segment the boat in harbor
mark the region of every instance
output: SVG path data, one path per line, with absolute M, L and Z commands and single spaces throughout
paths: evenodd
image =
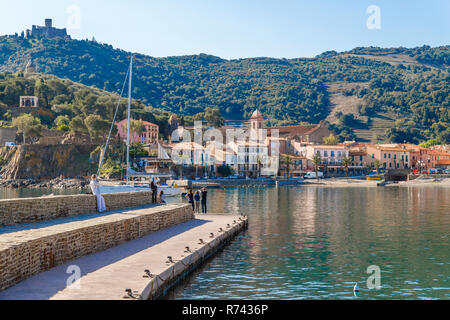
M 161 183 L 162 179 L 166 180 L 172 178 L 170 174 L 137 172 L 130 167 L 130 144 L 131 112 L 132 90 L 133 62 L 133 55 L 130 60 L 130 64 L 128 74 L 129 75 L 128 82 L 128 89 L 127 128 L 127 137 L 126 144 L 127 148 L 126 157 L 127 161 L 126 166 L 126 183 L 118 185 L 112 185 L 108 186 L 102 185 L 100 189 L 102 193 L 117 193 L 139 191 L 150 191 L 150 186 L 152 181 L 158 186 L 158 195 L 162 190 L 167 197 L 181 196 L 183 192 L 177 185 L 170 186 L 166 184 Z M 100 176 L 100 173 L 102 165 L 115 123 L 121 98 L 124 90 L 127 79 L 125 80 L 122 91 L 112 123 L 112 127 L 101 156 L 100 163 L 97 176 Z
M 369 175 L 365 178 L 369 181 L 382 181 L 383 179 L 384 178 L 380 175 Z

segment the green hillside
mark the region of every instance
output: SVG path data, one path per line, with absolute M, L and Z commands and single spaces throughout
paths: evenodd
M 265 114 L 269 124 L 316 123 L 333 115 L 332 128 L 344 138 L 353 138 L 355 132 L 361 132 L 365 139 L 370 138 L 366 131 L 371 129 L 374 122 L 377 126 L 378 133 L 391 140 L 417 142 L 436 137 L 449 143 L 450 130 L 449 67 L 450 46 L 432 48 L 425 46 L 413 49 L 399 48 L 384 49 L 376 48 L 358 48 L 346 53 L 328 52 L 313 59 L 287 59 L 257 58 L 234 60 L 226 60 L 209 55 L 157 58 L 136 54 L 134 89 L 133 95 L 145 105 L 158 109 L 185 115 L 194 115 L 208 108 L 219 108 L 225 118 L 235 120 L 246 119 L 257 107 Z M 2 37 L 0 41 L 0 71 L 23 71 L 29 60 L 33 61 L 38 72 L 50 74 L 111 92 L 119 92 L 128 66 L 130 53 L 112 47 L 108 45 L 90 41 L 47 39 L 42 40 Z M 336 105 L 333 99 L 341 102 L 340 108 L 345 111 L 346 99 L 360 100 L 352 117 L 340 111 L 333 114 Z M 329 88 L 336 84 L 356 84 L 349 89 L 338 93 L 331 92 Z M 384 114 L 396 114 L 396 121 L 382 121 Z

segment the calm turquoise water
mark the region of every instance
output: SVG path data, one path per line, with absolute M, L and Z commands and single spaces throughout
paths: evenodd
M 217 212 L 248 215 L 250 219 L 249 230 L 240 236 L 188 280 L 173 290 L 168 299 L 356 299 L 353 294 L 353 286 L 358 281 L 361 291 L 359 299 L 450 299 L 450 253 L 449 244 L 450 222 L 450 188 L 429 187 L 419 188 L 348 188 L 292 187 L 288 188 L 257 188 L 218 190 L 210 192 L 210 206 Z M 367 289 L 367 267 L 377 265 L 381 270 L 381 290 Z
M 450 188 L 439 187 L 383 188 L 334 188 L 307 187 L 264 188 L 239 188 L 210 191 L 209 206 L 213 212 L 248 215 L 250 219 L 249 230 L 240 236 L 185 282 L 173 290 L 167 298 L 171 299 L 354 299 L 353 286 L 358 281 L 361 291 L 359 299 L 450 299 L 450 251 L 449 246 L 450 224 Z M 0 199 L 23 197 L 36 197 L 46 194 L 76 194 L 80 191 L 33 190 L 29 189 L 12 190 L 0 188 Z M 375 264 L 381 268 L 381 290 L 368 290 L 366 283 L 368 277 L 367 268 Z M 167 198 L 171 202 L 179 202 L 178 198 Z

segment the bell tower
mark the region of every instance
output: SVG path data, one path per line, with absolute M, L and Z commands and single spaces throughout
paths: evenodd
M 258 111 L 260 110 L 256 110 L 253 114 L 250 120 L 250 129 L 253 130 L 258 130 L 263 129 L 264 118 L 262 114 Z

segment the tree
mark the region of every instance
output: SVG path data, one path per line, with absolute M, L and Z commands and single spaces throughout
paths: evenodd
M 378 176 L 379 173 L 379 169 L 384 165 L 380 162 L 382 161 L 376 160 L 375 159 L 374 165 L 376 169 L 377 173 Z
M 13 118 L 12 122 L 12 126 L 17 128 L 18 132 L 23 134 L 23 139 L 25 145 L 26 142 L 26 138 L 29 137 L 39 137 L 41 136 L 42 126 L 40 120 L 28 114 L 23 114 L 16 118 Z
M 90 135 L 90 137 L 95 139 L 101 137 L 105 140 L 105 138 L 108 133 L 110 128 L 110 124 L 108 121 L 104 120 L 98 115 L 89 115 L 84 121 Z
M 322 159 L 319 153 L 316 153 L 313 158 L 312 160 L 315 167 L 315 171 L 317 179 L 318 182 L 319 180 L 319 178 L 318 173 L 320 164 L 322 163 Z
M 227 177 L 234 174 L 234 170 L 229 166 L 227 165 L 223 165 L 219 167 L 218 166 L 217 170 L 220 175 L 224 177 Z
M 142 135 L 142 134 L 146 129 L 142 120 L 131 120 L 130 123 L 130 136 L 136 135 L 138 136 Z M 126 133 L 128 130 L 128 125 L 126 122 L 123 127 L 123 129 Z
M 70 131 L 74 133 L 87 134 L 89 133 L 89 131 L 85 124 L 85 123 L 81 117 L 79 116 L 77 116 L 72 119 L 69 124 Z
M 324 138 L 324 144 L 327 145 L 333 146 L 334 145 L 338 145 L 340 141 L 339 140 L 335 135 L 331 134 L 330 135 L 330 136 Z
M 207 108 L 206 107 L 204 117 L 206 121 L 208 124 L 213 126 L 219 128 L 225 125 L 225 121 L 219 109 Z
M 258 154 L 257 159 L 257 163 L 258 169 L 257 173 L 258 171 L 258 176 L 261 176 L 262 160 L 262 159 Z
M 426 142 L 420 144 L 421 147 L 426 148 L 430 148 L 436 145 L 440 145 L 442 143 L 437 139 L 431 139 Z
M 290 168 L 293 163 L 293 162 L 290 156 L 288 155 L 284 156 L 283 156 L 282 160 L 282 164 L 286 166 L 287 177 L 289 178 L 290 176 Z
M 348 177 L 349 167 L 350 166 L 352 162 L 352 158 L 348 157 L 346 157 L 342 159 L 342 164 L 345 168 L 346 172 L 346 176 Z
M 70 125 L 70 120 L 68 116 L 64 115 L 60 115 L 55 119 L 54 123 L 59 131 L 68 131 L 70 130 L 69 123 Z

